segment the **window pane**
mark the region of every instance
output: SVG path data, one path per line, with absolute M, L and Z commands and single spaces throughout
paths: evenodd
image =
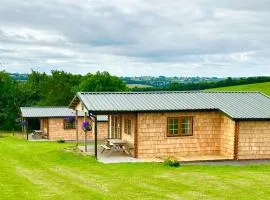
M 178 135 L 178 119 L 176 118 L 169 118 L 168 121 L 168 133 L 171 135 Z
M 131 135 L 131 120 L 128 120 L 128 134 Z
M 131 120 L 127 119 L 125 119 L 124 122 L 124 130 L 125 128 L 124 132 L 129 135 L 131 135 L 131 126 L 132 128 L 131 124 Z
M 182 117 L 181 124 L 181 134 L 184 135 L 191 135 L 192 133 L 191 134 L 192 123 L 192 119 L 190 118 L 184 117 L 183 119 Z

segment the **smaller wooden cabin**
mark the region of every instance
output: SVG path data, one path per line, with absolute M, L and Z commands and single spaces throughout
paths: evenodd
M 83 141 L 84 137 L 84 132 L 81 127 L 83 121 L 90 121 L 94 128 L 94 125 L 90 118 L 82 111 L 78 111 L 77 116 L 75 111 L 66 107 L 20 107 L 21 115 L 23 119 L 27 120 L 29 125 L 30 125 L 32 121 L 32 127 L 28 127 L 33 130 L 37 130 L 47 136 L 47 139 L 52 140 L 57 140 L 61 139 L 66 140 L 77 140 L 77 130 L 78 132 L 78 139 Z M 98 140 L 102 140 L 108 137 L 108 119 L 107 115 L 97 115 L 98 136 Z M 94 134 L 90 130 L 87 135 L 88 140 L 94 139 Z M 78 127 L 78 130 L 75 128 Z

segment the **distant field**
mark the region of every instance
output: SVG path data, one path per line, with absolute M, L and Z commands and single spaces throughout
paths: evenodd
M 214 91 L 258 91 L 262 92 L 267 95 L 270 95 L 270 82 L 266 82 L 264 83 L 260 83 L 250 84 L 234 86 L 225 87 L 209 89 L 207 90 Z
M 128 84 L 126 85 L 130 88 L 136 88 L 134 87 L 142 88 L 153 87 L 149 85 L 139 84 Z

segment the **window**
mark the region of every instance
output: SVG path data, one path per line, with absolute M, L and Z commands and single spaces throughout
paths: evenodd
M 124 122 L 124 132 L 129 135 L 131 135 L 131 120 L 129 119 L 125 119 Z
M 193 133 L 192 127 L 193 121 L 192 117 L 186 116 L 182 117 L 168 118 L 168 120 L 167 124 L 168 128 L 167 135 L 170 136 L 191 136 Z
M 112 115 L 110 120 L 111 132 L 110 138 L 121 138 L 120 123 L 120 116 L 114 115 Z
M 76 124 L 75 121 L 72 122 L 64 120 L 64 129 L 75 129 L 76 128 Z
M 190 117 L 182 117 L 181 120 L 181 135 L 192 135 L 192 118 Z
M 179 122 L 178 118 L 168 118 L 168 134 L 171 135 L 178 135 L 179 130 L 178 127 Z

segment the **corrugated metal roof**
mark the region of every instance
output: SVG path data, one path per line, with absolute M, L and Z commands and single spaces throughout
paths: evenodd
M 22 116 L 26 118 L 31 118 L 48 117 L 62 117 L 71 116 L 75 116 L 75 111 L 67 107 L 22 107 L 20 108 L 21 110 Z M 108 116 L 106 115 L 98 115 L 97 117 L 97 121 L 108 121 Z M 78 116 L 84 116 L 84 112 L 83 111 L 79 111 L 78 114 Z
M 76 95 L 83 103 L 89 111 L 98 113 L 115 112 L 128 112 L 163 111 L 199 110 L 219 110 L 225 113 L 235 119 L 270 119 L 270 97 L 267 96 L 259 92 L 219 92 L 205 91 L 169 92 L 164 92 L 80 92 Z

